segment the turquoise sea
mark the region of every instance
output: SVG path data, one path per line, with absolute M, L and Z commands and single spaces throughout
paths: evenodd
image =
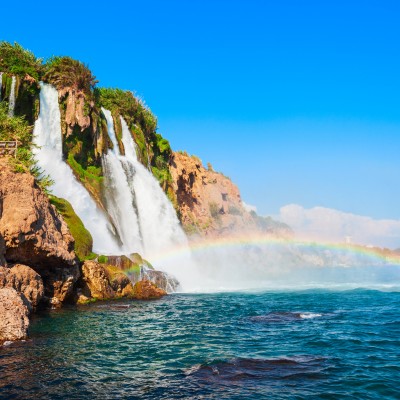
M 363 289 L 341 290 L 315 289 L 300 291 L 281 291 L 202 294 L 175 294 L 158 301 L 142 302 L 138 301 L 100 302 L 84 307 L 74 307 L 45 313 L 33 318 L 29 341 L 0 348 L 0 399 L 7 399 L 290 399 L 399 399 L 400 392 L 400 291 L 388 287 L 380 290 Z

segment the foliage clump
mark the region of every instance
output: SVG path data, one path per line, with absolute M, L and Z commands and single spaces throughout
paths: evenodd
M 28 75 L 37 81 L 39 80 L 41 75 L 43 66 L 42 63 L 42 59 L 38 58 L 30 51 L 25 49 L 17 43 L 12 44 L 2 40 L 0 43 L 0 71 L 6 73 L 24 78 Z
M 45 190 L 53 183 L 48 176 L 43 175 L 41 169 L 37 166 L 32 149 L 32 137 L 33 127 L 29 125 L 25 118 L 22 116 L 8 116 L 8 110 L 7 103 L 3 102 L 0 102 L 0 141 L 17 141 L 18 145 L 16 156 L 15 158 L 10 157 L 9 162 L 13 165 L 16 172 L 31 172 L 40 186 Z
M 51 58 L 46 62 L 43 80 L 55 86 L 59 90 L 67 88 L 84 93 L 90 97 L 95 86 L 98 81 L 86 64 L 67 56 L 56 56 Z

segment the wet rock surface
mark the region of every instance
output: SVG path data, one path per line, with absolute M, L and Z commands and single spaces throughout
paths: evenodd
M 134 286 L 134 297 L 139 300 L 148 300 L 161 298 L 167 294 L 164 290 L 159 288 L 152 282 L 148 280 L 144 280 L 137 282 Z

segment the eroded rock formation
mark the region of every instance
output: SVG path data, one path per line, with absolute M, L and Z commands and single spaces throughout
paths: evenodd
M 39 305 L 44 296 L 44 285 L 41 276 L 31 268 L 27 266 L 19 264 L 17 264 L 8 270 L 5 277 L 5 286 L 15 289 L 19 293 L 24 296 L 28 304 L 27 304 L 29 311 L 35 311 Z
M 133 287 L 128 277 L 119 269 L 109 265 L 100 263 L 96 261 L 85 261 L 82 267 L 82 272 L 80 294 L 78 301 L 79 303 L 83 303 L 91 299 L 97 299 L 102 300 L 113 299 L 123 297 L 131 297 L 133 294 Z
M 65 120 L 66 128 L 66 133 L 68 137 L 72 133 L 75 126 L 78 125 L 82 131 L 88 128 L 91 124 L 91 120 L 88 112 L 84 109 L 88 107 L 93 107 L 93 104 L 89 104 L 86 99 L 85 94 L 81 91 L 73 88 L 67 87 L 59 91 L 59 96 L 60 100 L 66 98 Z
M 20 295 L 13 288 L 0 288 L 0 343 L 7 341 L 21 340 L 26 338 L 29 325 L 28 313 L 28 309 Z
M 170 169 L 173 180 L 173 187 L 177 197 L 178 205 L 178 211 L 183 226 L 188 234 L 197 234 L 203 236 L 224 236 L 232 234 L 261 232 L 278 236 L 286 236 L 291 234 L 290 227 L 268 218 L 264 218 L 246 209 L 242 201 L 239 189 L 229 178 L 212 170 L 212 168 L 206 169 L 198 158 L 184 153 L 174 153 L 170 165 Z
M 57 213 L 56 209 L 51 205 L 47 196 L 36 184 L 33 176 L 27 173 L 15 173 L 5 158 L 0 163 L 0 236 L 4 239 L 4 244 L 0 239 L 0 254 L 4 251 L 4 258 L 9 264 L 18 263 L 29 266 L 43 278 L 45 289 L 45 294 L 54 306 L 66 300 L 72 292 L 73 286 L 79 275 L 78 263 L 74 251 L 74 240 L 61 216 Z

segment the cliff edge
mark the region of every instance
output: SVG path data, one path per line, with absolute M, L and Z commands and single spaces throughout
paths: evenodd
M 202 164 L 201 160 L 194 156 L 190 156 L 184 152 L 174 152 L 170 162 L 170 169 L 177 201 L 177 210 L 182 224 L 187 234 L 194 236 L 205 236 L 214 237 L 250 233 L 260 233 L 273 235 L 279 237 L 287 237 L 293 235 L 290 227 L 271 218 L 258 216 L 255 212 L 250 212 L 246 209 L 237 186 L 227 177 L 220 173 L 214 171 L 210 168 L 206 169 Z

